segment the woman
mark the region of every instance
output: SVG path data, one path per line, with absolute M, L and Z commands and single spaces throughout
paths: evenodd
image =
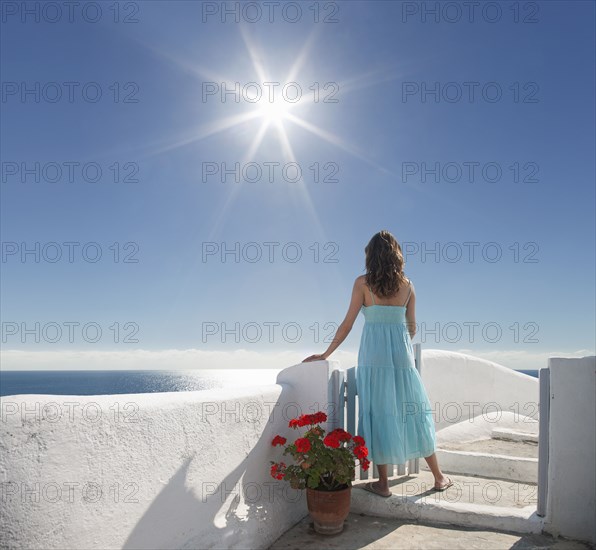
M 435 432 L 431 406 L 419 374 L 415 366 L 411 340 L 416 332 L 415 313 L 415 292 L 412 284 L 403 273 L 404 261 L 400 245 L 390 232 L 383 230 L 373 236 L 365 249 L 366 274 L 357 278 L 354 284 L 349 309 L 332 342 L 323 354 L 310 356 L 303 361 L 325 360 L 347 337 L 358 314 L 362 309 L 365 319 L 358 356 L 357 383 L 359 400 L 358 434 L 365 438 L 370 458 L 378 467 L 379 481 L 366 484 L 365 489 L 384 497 L 390 497 L 387 470 L 387 464 L 403 464 L 413 458 L 424 457 L 435 479 L 434 490 L 444 491 L 454 483 L 440 471 L 435 452 Z

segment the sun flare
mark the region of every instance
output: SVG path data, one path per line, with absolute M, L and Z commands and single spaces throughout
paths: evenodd
M 258 115 L 268 123 L 280 124 L 286 117 L 293 104 L 281 99 L 274 101 L 261 101 L 257 108 Z

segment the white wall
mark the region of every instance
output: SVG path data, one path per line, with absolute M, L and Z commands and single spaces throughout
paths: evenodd
M 596 356 L 580 358 L 549 358 L 550 382 L 550 435 L 547 510 L 545 521 L 547 530 L 552 533 L 588 541 L 596 542 L 596 369 Z
M 328 411 L 328 379 L 337 362 L 320 362 L 295 365 L 279 373 L 276 385 L 245 389 L 81 397 L 23 395 L 0 398 L 0 529 L 3 548 L 127 548 L 265 548 L 307 513 L 304 493 L 291 490 L 286 482 L 272 480 L 269 474 L 269 460 L 284 460 L 280 450 L 269 445 L 275 433 L 294 438 L 297 434 L 286 426 L 290 417 L 319 410 Z M 551 450 L 546 524 L 552 533 L 594 541 L 595 489 L 595 357 L 579 359 L 551 359 Z M 499 407 L 503 411 L 532 414 L 538 399 L 538 381 L 496 364 L 467 355 L 437 350 L 423 350 L 423 379 L 432 403 L 439 402 L 438 429 L 480 414 L 491 419 Z
M 284 460 L 279 447 L 270 447 L 275 433 L 291 437 L 298 435 L 286 425 L 295 415 L 326 408 L 327 382 L 332 365 L 327 361 L 292 366 L 278 374 L 278 384 L 250 389 L 79 397 L 23 395 L 0 399 L 0 527 L 3 548 L 104 548 L 265 548 L 307 513 L 305 493 L 292 490 L 287 482 L 271 479 L 269 460 Z
M 530 418 L 538 421 L 539 383 L 537 379 L 484 359 L 460 353 L 440 350 L 422 349 L 422 378 L 435 414 L 435 424 L 437 431 L 458 422 L 464 422 L 479 416 L 496 427 L 509 416 L 503 413 L 512 413 L 519 430 L 527 430 Z M 510 420 L 506 420 L 509 428 Z

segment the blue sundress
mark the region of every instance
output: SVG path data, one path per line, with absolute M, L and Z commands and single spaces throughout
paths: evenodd
M 436 445 L 434 420 L 431 406 L 420 376 L 415 366 L 412 343 L 407 327 L 405 314 L 411 291 L 411 287 L 404 306 L 374 305 L 374 295 L 369 287 L 373 305 L 361 307 L 365 319 L 358 356 L 358 366 L 356 370 L 358 401 L 358 434 L 364 438 L 369 451 L 368 458 L 376 464 L 403 464 L 410 459 L 430 456 L 435 452 Z

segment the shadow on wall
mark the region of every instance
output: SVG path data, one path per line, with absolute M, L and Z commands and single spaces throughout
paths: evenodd
M 274 480 L 270 475 L 270 462 L 273 458 L 271 442 L 274 435 L 273 430 L 281 425 L 272 422 L 272 413 L 267 419 L 262 435 L 246 457 L 219 483 L 202 483 L 202 487 L 198 486 L 202 479 L 200 467 L 201 456 L 196 454 L 186 458 L 137 523 L 124 544 L 123 549 L 205 548 L 210 547 L 227 548 L 240 545 L 246 548 L 257 548 L 274 541 L 284 529 L 283 523 L 274 519 L 286 511 L 278 499 L 292 506 L 301 501 L 306 515 L 306 500 L 302 492 L 289 489 L 286 482 Z M 291 388 L 284 384 L 276 403 L 285 403 Z M 159 533 L 172 533 L 177 532 L 175 540 L 160 538 Z M 281 530 L 278 534 L 276 528 Z

